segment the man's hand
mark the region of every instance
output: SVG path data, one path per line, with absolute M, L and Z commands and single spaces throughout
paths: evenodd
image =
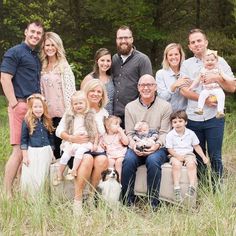
M 147 156 L 151 154 L 160 149 L 161 145 L 158 143 L 155 144 L 150 147 L 151 148 L 145 149 L 143 153 L 146 155 L 144 156 Z
M 136 149 L 136 145 L 133 146 L 133 151 L 135 152 L 137 156 L 142 157 L 143 157 L 147 155 L 145 153 L 140 151 Z
M 211 98 L 213 96 L 210 96 L 206 99 L 205 104 L 210 107 L 214 107 L 217 106 L 217 101 L 216 101 Z

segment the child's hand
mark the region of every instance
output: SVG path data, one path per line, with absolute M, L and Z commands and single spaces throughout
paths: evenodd
M 51 160 L 52 164 L 57 162 L 56 158 L 53 154 L 52 158 L 52 162 Z
M 23 157 L 23 164 L 26 164 L 24 165 L 29 166 L 30 162 L 27 156 Z
M 96 152 L 98 148 L 98 145 L 96 144 L 94 144 L 91 150 L 92 152 Z
M 122 128 L 119 126 L 118 125 L 117 130 L 119 133 L 120 133 L 124 132 Z

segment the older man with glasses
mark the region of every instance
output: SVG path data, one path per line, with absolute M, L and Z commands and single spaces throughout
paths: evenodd
M 114 115 L 119 116 L 122 120 L 122 125 L 124 128 L 124 112 L 126 104 L 136 99 L 138 96 L 137 84 L 140 77 L 145 74 L 149 74 L 152 75 L 152 67 L 151 62 L 147 55 L 143 54 L 134 47 L 133 42 L 134 40 L 131 29 L 127 26 L 121 26 L 117 31 L 116 36 L 117 54 L 114 55 L 112 59 L 112 71 L 113 79 L 115 87 L 114 106 Z
M 156 96 L 157 87 L 156 82 L 153 76 L 146 74 L 139 79 L 137 88 L 140 96 L 135 100 L 127 104 L 125 108 L 125 129 L 130 141 L 129 147 L 126 153 L 122 166 L 122 174 L 121 179 L 123 200 L 128 206 L 133 205 L 135 201 L 134 190 L 134 180 L 135 182 L 137 168 L 141 165 L 145 164 L 147 168 L 147 177 L 148 193 L 150 204 L 153 209 L 157 209 L 159 202 L 159 193 L 161 177 L 161 165 L 168 161 L 166 149 L 164 147 L 166 135 L 170 130 L 171 127 L 170 122 L 170 115 L 172 111 L 171 104 Z M 136 122 L 145 121 L 149 124 L 150 129 L 154 130 L 159 134 L 155 144 L 146 150 L 140 151 L 136 149 L 136 145 L 132 138 L 134 134 L 134 129 Z

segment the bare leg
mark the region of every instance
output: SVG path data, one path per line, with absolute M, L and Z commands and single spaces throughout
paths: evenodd
M 197 172 L 196 163 L 193 161 L 189 161 L 186 165 L 188 173 L 189 181 L 191 186 L 195 186 L 197 176 Z
M 67 165 L 61 164 L 60 165 L 58 171 L 57 177 L 60 181 L 61 180 L 63 179 L 63 174 L 65 170 L 66 166 Z
M 91 178 L 91 183 L 94 188 L 96 188 L 101 178 L 101 175 L 102 171 L 106 170 L 108 166 L 108 158 L 104 155 L 99 155 L 94 158 L 94 163 L 93 168 L 94 166 Z
M 117 158 L 115 164 L 115 168 L 117 171 L 119 175 L 119 180 L 121 183 L 121 175 L 122 163 L 124 159 L 123 157 L 119 157 L 121 158 Z
M 81 163 L 82 159 L 83 158 L 79 159 L 81 158 L 74 158 L 73 166 L 72 171 L 72 175 L 76 177 L 77 175 L 77 171 Z
M 109 158 L 108 161 L 108 167 L 111 168 L 115 168 L 115 159 L 111 158 Z
M 19 167 L 22 161 L 22 152 L 20 148 L 20 145 L 14 145 L 13 148 L 12 153 L 7 162 L 5 167 L 4 186 L 4 190 L 8 197 L 11 198 L 12 196 L 12 187 L 14 179 L 15 178 Z
M 180 186 L 179 185 L 181 173 L 182 163 L 176 159 L 174 158 L 172 158 L 172 173 L 174 185 L 174 187 Z
M 84 157 L 79 167 L 77 172 L 77 176 L 74 181 L 75 187 L 75 195 L 74 199 L 80 201 L 82 200 L 83 192 L 85 185 L 89 182 L 93 166 L 93 157 L 90 155 L 84 155 Z

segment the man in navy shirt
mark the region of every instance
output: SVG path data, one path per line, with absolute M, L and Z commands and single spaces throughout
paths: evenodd
M 35 50 L 34 52 L 35 47 L 40 43 L 43 35 L 43 27 L 42 23 L 38 21 L 30 22 L 24 32 L 25 38 L 24 42 L 9 49 L 5 54 L 0 68 L 1 74 L 1 82 L 4 93 L 9 103 L 8 112 L 10 131 L 10 141 L 13 148 L 12 153 L 5 167 L 4 188 L 8 197 L 12 197 L 12 185 L 22 160 L 22 153 L 20 148 L 21 130 L 23 120 L 27 109 L 26 98 L 32 94 L 40 92 L 40 74 L 41 68 L 39 59 Z

